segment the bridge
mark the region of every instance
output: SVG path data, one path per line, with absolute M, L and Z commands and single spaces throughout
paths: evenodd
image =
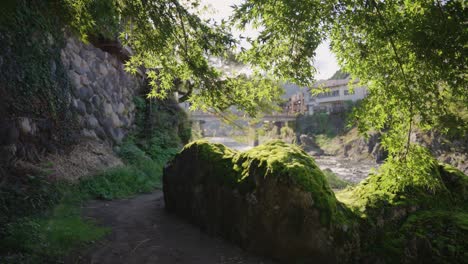
M 284 126 L 288 126 L 288 122 L 295 121 L 297 116 L 295 114 L 281 113 L 273 113 L 275 114 L 265 115 L 262 117 L 257 119 L 253 122 L 247 122 L 250 123 L 246 126 L 241 124 L 235 121 L 240 121 L 243 119 L 237 120 L 232 120 L 232 124 L 239 126 L 239 127 L 244 126 L 256 132 L 253 134 L 255 134 L 252 145 L 254 146 L 258 145 L 258 134 L 257 129 L 260 124 L 265 122 L 272 123 L 276 128 L 276 134 L 279 135 L 282 127 Z M 204 123 L 212 121 L 219 121 L 224 118 L 229 121 L 229 117 L 219 116 L 215 114 L 197 111 L 198 112 L 189 112 L 188 114 L 190 119 L 195 122 L 198 122 L 203 136 L 204 134 Z M 239 114 L 236 116 L 241 117 Z
M 259 122 L 282 122 L 295 121 L 296 119 L 296 115 L 294 114 L 280 113 L 276 113 L 274 114 L 266 115 L 259 119 Z M 213 121 L 220 120 L 223 118 L 214 114 L 203 112 L 190 112 L 189 115 L 190 119 L 194 121 Z

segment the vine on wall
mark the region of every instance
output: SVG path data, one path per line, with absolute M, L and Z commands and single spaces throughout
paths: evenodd
M 0 94 L 4 94 L 0 100 L 3 107 L 2 116 L 9 120 L 15 120 L 22 117 L 27 117 L 34 120 L 45 121 L 48 130 L 54 131 L 55 139 L 64 142 L 69 140 L 68 136 L 73 128 L 73 114 L 69 107 L 71 86 L 60 58 L 60 52 L 65 43 L 61 19 L 53 12 L 54 6 L 46 1 L 27 1 L 21 0 L 15 2 L 1 12 L 2 20 L 0 24 L 0 45 L 3 49 L 0 49 Z

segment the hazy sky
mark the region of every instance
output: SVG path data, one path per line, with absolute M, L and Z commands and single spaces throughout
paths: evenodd
M 330 51 L 328 43 L 322 43 L 318 48 L 316 52 L 315 65 L 318 71 L 317 75 L 314 77 L 317 79 L 327 79 L 333 75 L 339 68 L 337 64 L 335 56 Z M 203 15 L 203 17 L 212 18 L 217 21 L 221 21 L 221 19 L 227 19 L 232 13 L 231 5 L 242 3 L 242 0 L 201 0 L 202 5 L 205 5 L 209 7 L 209 9 L 207 13 Z M 256 31 L 252 29 L 244 32 L 234 31 L 235 35 L 241 34 L 244 36 L 252 36 L 252 37 L 256 35 Z

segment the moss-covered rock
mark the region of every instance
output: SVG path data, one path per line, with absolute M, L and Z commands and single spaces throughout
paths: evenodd
M 409 216 L 407 220 L 402 225 L 396 236 L 390 237 L 389 241 L 393 241 L 393 245 L 401 252 L 405 252 L 405 258 L 407 262 L 418 263 L 468 263 L 468 211 L 463 211 L 457 210 L 428 210 L 415 213 Z
M 436 162 L 424 176 L 414 174 L 410 176 L 410 179 L 403 179 L 397 174 L 389 173 L 389 170 L 383 170 L 376 174 L 372 174 L 365 180 L 354 188 L 349 188 L 336 194 L 339 200 L 346 204 L 364 216 L 375 217 L 381 215 L 386 209 L 395 210 L 395 208 L 404 208 L 409 211 L 415 211 L 421 209 L 429 209 L 447 207 L 465 206 L 468 201 L 468 177 L 456 168 L 446 164 L 438 164 Z
M 246 249 L 275 258 L 285 263 L 348 263 L 423 263 L 433 261 L 437 263 L 466 263 L 468 234 L 468 176 L 450 166 L 439 164 L 431 156 L 426 159 L 426 166 L 414 166 L 414 171 L 401 169 L 398 162 L 384 164 L 383 168 L 355 187 L 346 189 L 335 194 L 331 190 L 325 176 L 311 157 L 297 147 L 276 141 L 239 153 L 220 145 L 197 141 L 186 146 L 168 166 L 164 174 L 164 189 L 167 209 L 195 223 L 211 234 L 216 234 L 235 242 Z
M 468 198 L 467 193 L 468 177 L 460 171 L 449 165 L 432 162 L 428 174 L 421 175 L 411 174 L 409 179 L 402 179 L 402 175 L 388 173 L 392 171 L 385 168 L 378 173 L 374 174 L 354 188 L 349 188 L 337 193 L 338 200 L 348 205 L 362 220 L 360 227 L 361 231 L 361 260 L 367 260 L 371 262 L 397 263 L 467 263 L 468 240 Z
M 235 152 L 222 145 L 209 143 L 205 141 L 196 141 L 186 146 L 164 170 L 164 188 L 166 208 L 200 226 L 209 233 L 219 235 L 236 243 L 246 249 L 278 259 L 287 263 L 313 263 L 353 262 L 359 251 L 359 242 L 354 215 L 337 201 L 324 176 L 311 157 L 297 147 L 278 141 L 274 141 L 241 153 Z
M 450 201 L 455 204 L 468 205 L 468 176 L 456 168 L 450 165 L 446 164 L 439 164 L 437 168 L 439 172 L 443 182 L 445 186 L 450 193 Z
M 324 224 L 329 223 L 336 218 L 336 210 L 337 206 L 335 197 L 325 178 L 324 174 L 318 167 L 310 156 L 296 146 L 287 144 L 281 141 L 273 141 L 239 154 L 235 156 L 233 160 L 235 164 L 234 168 L 241 174 L 240 180 L 245 185 L 248 181 L 254 188 L 258 187 L 253 176 L 262 177 L 272 177 L 275 181 L 288 187 L 300 188 L 302 191 L 309 192 L 312 197 L 314 204 L 321 212 Z

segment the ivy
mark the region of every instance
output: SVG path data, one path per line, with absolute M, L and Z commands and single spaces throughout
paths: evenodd
M 51 120 L 53 126 L 58 127 L 60 131 L 70 130 L 73 117 L 69 109 L 70 97 L 70 84 L 66 71 L 61 62 L 60 52 L 65 43 L 59 17 L 53 15 L 52 6 L 42 1 L 17 1 L 8 9 L 4 9 L 1 14 L 2 18 L 0 25 L 0 44 L 3 48 L 0 52 L 1 61 L 0 68 L 0 76 L 1 90 L 8 95 L 1 99 L 6 107 L 6 118 L 27 117 L 42 120 Z M 61 136 L 66 137 L 66 132 Z

